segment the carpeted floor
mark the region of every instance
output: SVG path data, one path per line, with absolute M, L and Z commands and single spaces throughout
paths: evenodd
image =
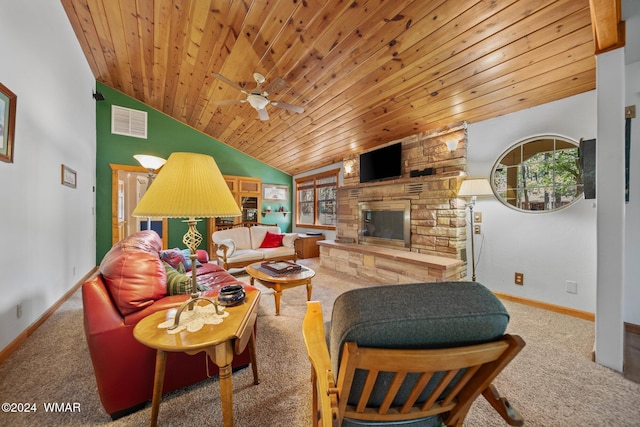
M 523 337 L 528 345 L 496 380 L 497 387 L 523 415 L 526 426 L 638 426 L 640 418 L 640 385 L 627 380 L 617 373 L 590 361 L 594 337 L 594 323 L 510 302 L 503 302 L 512 316 L 508 331 Z M 0 413 L 0 426 L 73 426 L 110 425 L 115 427 L 149 425 L 150 407 L 113 422 L 103 410 L 97 392 L 91 364 L 83 333 L 81 296 L 79 290 L 66 302 L 0 367 L 0 401 L 38 405 L 35 413 Z M 272 291 L 264 288 L 259 310 L 257 342 L 258 364 L 261 383 L 254 387 L 250 368 L 233 374 L 235 425 L 241 427 L 285 426 L 290 427 L 311 425 L 311 401 L 310 368 L 303 345 L 300 326 L 306 307 L 306 292 L 303 286 L 283 292 L 280 317 L 276 317 Z M 222 425 L 217 377 L 165 396 L 160 408 L 159 424 L 167 426 L 189 425 L 216 426 Z M 328 320 L 333 301 L 340 293 L 357 286 L 369 286 L 373 284 L 322 269 L 315 258 L 300 261 L 316 270 L 317 274 L 313 281 L 313 299 L 321 301 Z M 502 426 L 506 424 L 481 397 L 473 406 L 464 426 Z M 47 412 L 44 403 L 68 403 L 68 412 Z M 239 275 L 239 279 L 248 281 L 248 276 Z

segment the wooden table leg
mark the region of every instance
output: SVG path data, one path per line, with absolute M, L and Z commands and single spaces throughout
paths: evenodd
M 248 344 L 249 346 L 250 359 L 253 373 L 254 381 L 254 385 L 258 385 L 260 383 L 258 375 L 257 361 L 257 357 L 255 339 L 255 334 L 252 326 L 252 331 L 250 339 Z
M 233 408 L 233 396 L 232 373 L 232 369 L 231 364 L 219 367 L 219 374 L 220 386 L 221 400 L 223 423 L 224 427 L 233 427 L 234 423 Z
M 223 424 L 224 427 L 233 427 L 234 423 L 233 404 L 233 395 L 232 372 L 233 348 L 231 340 L 226 341 L 206 350 L 212 360 L 219 368 L 219 378 Z
M 307 294 L 307 301 L 311 301 L 312 289 L 312 285 L 311 280 L 308 280 L 307 284 L 306 282 Z
M 154 384 L 152 400 L 152 410 L 150 426 L 153 427 L 157 426 L 157 423 L 159 411 L 159 407 L 162 396 L 163 383 L 165 375 L 167 354 L 165 351 L 158 349 L 156 356 L 156 362 L 154 380 Z
M 280 316 L 280 303 L 282 292 L 280 288 L 276 286 L 274 289 L 274 296 L 275 302 L 276 316 Z

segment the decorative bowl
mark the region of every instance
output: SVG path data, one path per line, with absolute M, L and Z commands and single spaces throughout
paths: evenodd
M 221 288 L 217 298 L 219 304 L 225 306 L 231 306 L 236 305 L 244 301 L 246 294 L 242 286 L 240 285 L 228 285 Z

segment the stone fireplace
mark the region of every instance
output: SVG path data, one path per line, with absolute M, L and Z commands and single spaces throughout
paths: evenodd
M 338 217 L 335 242 L 327 242 L 319 247 L 322 265 L 346 273 L 387 283 L 400 283 L 419 280 L 424 281 L 462 280 L 466 279 L 466 214 L 464 201 L 457 198 L 457 192 L 465 176 L 466 162 L 466 123 L 457 124 L 405 138 L 402 142 L 403 169 L 401 178 L 385 181 L 359 183 L 359 155 L 354 155 L 343 159 L 354 165 L 351 172 L 344 174 L 343 185 L 337 192 Z M 447 147 L 447 142 L 457 140 L 457 147 L 452 153 Z
M 385 246 L 391 247 L 397 249 L 410 250 L 411 246 L 410 225 L 411 204 L 409 200 L 378 201 L 358 202 L 359 214 L 359 222 L 358 243 Z

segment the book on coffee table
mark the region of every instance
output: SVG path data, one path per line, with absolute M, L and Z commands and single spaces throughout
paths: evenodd
M 302 266 L 290 261 L 283 260 L 281 261 L 275 261 L 263 262 L 260 266 L 264 269 L 277 274 L 282 274 L 284 273 L 300 271 L 302 268 Z

